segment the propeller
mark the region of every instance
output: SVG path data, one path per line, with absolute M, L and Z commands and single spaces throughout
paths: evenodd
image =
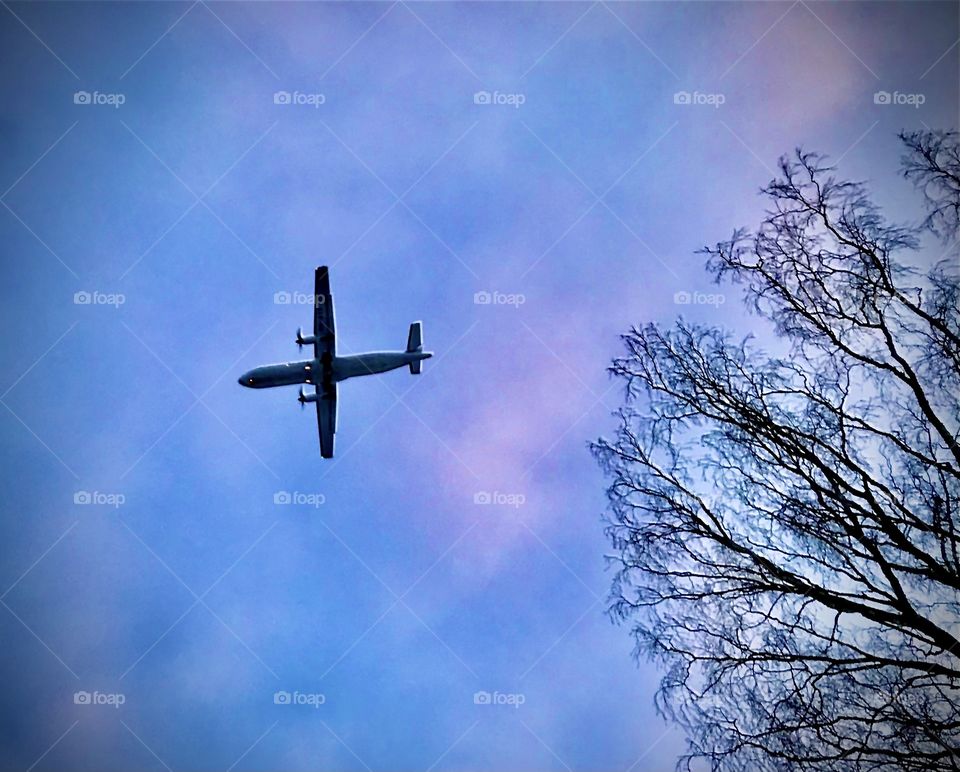
M 301 350 L 304 343 L 302 332 L 302 327 L 298 327 L 297 332 L 296 338 L 296 342 L 298 346 L 298 351 Z
M 307 402 L 307 397 L 305 389 L 302 385 L 299 390 L 298 401 L 300 404 L 302 410 L 304 409 Z

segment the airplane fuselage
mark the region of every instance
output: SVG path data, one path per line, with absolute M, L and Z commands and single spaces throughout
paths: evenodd
M 406 366 L 431 357 L 429 352 L 371 352 L 356 355 L 327 357 L 267 365 L 255 368 L 243 374 L 238 380 L 241 385 L 251 388 L 265 388 L 301 384 L 316 384 L 321 385 L 339 382 L 353 377 L 381 373 Z

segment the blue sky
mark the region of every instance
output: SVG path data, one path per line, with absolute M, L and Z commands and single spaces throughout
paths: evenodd
M 603 371 L 629 324 L 686 316 L 751 331 L 733 290 L 712 287 L 694 250 L 757 220 L 777 155 L 800 144 L 839 157 L 844 173 L 873 182 L 879 201 L 906 220 L 919 212 L 896 168 L 898 129 L 957 124 L 958 12 L 952 4 L 572 3 L 115 4 L 6 4 L 0 10 L 0 231 L 5 351 L 0 432 L 6 476 L 0 568 L 3 691 L 0 765 L 5 769 L 669 770 L 684 745 L 652 710 L 658 671 L 631 659 L 630 637 L 605 617 L 604 481 L 587 453 L 588 441 L 608 431 L 621 394 Z M 275 293 L 309 292 L 317 264 L 331 265 L 341 352 L 403 347 L 409 321 L 422 318 L 431 359 L 418 379 L 399 371 L 342 385 L 336 460 L 320 461 L 313 413 L 298 410 L 294 388 L 255 392 L 239 388 L 236 376 L 255 365 L 295 358 L 294 330 L 310 324 L 310 307 L 275 302 Z M 684 293 L 724 293 L 722 304 L 675 302 Z M 497 492 L 515 503 L 475 504 L 476 494 Z M 477 691 L 499 693 L 508 704 L 474 704 Z M 303 95 L 303 104 L 276 104 L 275 92 Z M 516 302 L 477 304 L 483 291 Z M 281 492 L 301 494 L 299 504 L 275 504 Z

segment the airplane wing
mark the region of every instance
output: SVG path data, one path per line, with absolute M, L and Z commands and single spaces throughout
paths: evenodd
M 333 357 L 336 355 L 335 338 L 335 322 L 333 301 L 330 285 L 328 266 L 319 266 L 315 272 L 314 318 L 315 356 L 323 362 L 324 373 L 327 373 Z M 324 380 L 317 384 L 318 397 L 316 401 L 321 454 L 322 458 L 332 458 L 334 453 L 334 437 L 337 426 L 337 384 L 324 376 Z
M 315 276 L 314 313 L 315 357 L 323 358 L 324 353 L 334 357 L 336 353 L 335 342 L 335 324 L 333 300 L 330 290 L 329 272 L 326 266 L 316 267 Z
M 316 402 L 321 454 L 322 458 L 332 458 L 334 453 L 334 437 L 337 426 L 337 384 L 333 383 L 319 394 Z

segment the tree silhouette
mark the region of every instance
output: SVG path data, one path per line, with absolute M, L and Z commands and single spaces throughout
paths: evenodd
M 921 226 L 895 225 L 883 217 L 862 183 L 840 180 L 822 156 L 800 151 L 779 161 L 780 176 L 761 190 L 770 205 L 757 231 L 736 230 L 730 240 L 703 250 L 712 276 L 742 286 L 746 304 L 775 330 L 769 354 L 753 338 L 683 321 L 668 329 L 649 323 L 622 336 L 626 351 L 609 369 L 625 383 L 626 398 L 616 435 L 591 447 L 610 479 L 608 530 L 613 549 L 612 615 L 631 624 L 639 656 L 649 656 L 666 668 L 657 697 L 658 709 L 687 729 L 689 749 L 679 766 L 704 758 L 713 770 L 958 770 L 960 764 L 960 297 L 956 260 L 938 259 L 920 271 L 922 237 L 931 230 L 945 242 L 957 235 L 960 222 L 960 138 L 956 132 L 904 132 L 903 175 L 920 189 L 929 215 Z

